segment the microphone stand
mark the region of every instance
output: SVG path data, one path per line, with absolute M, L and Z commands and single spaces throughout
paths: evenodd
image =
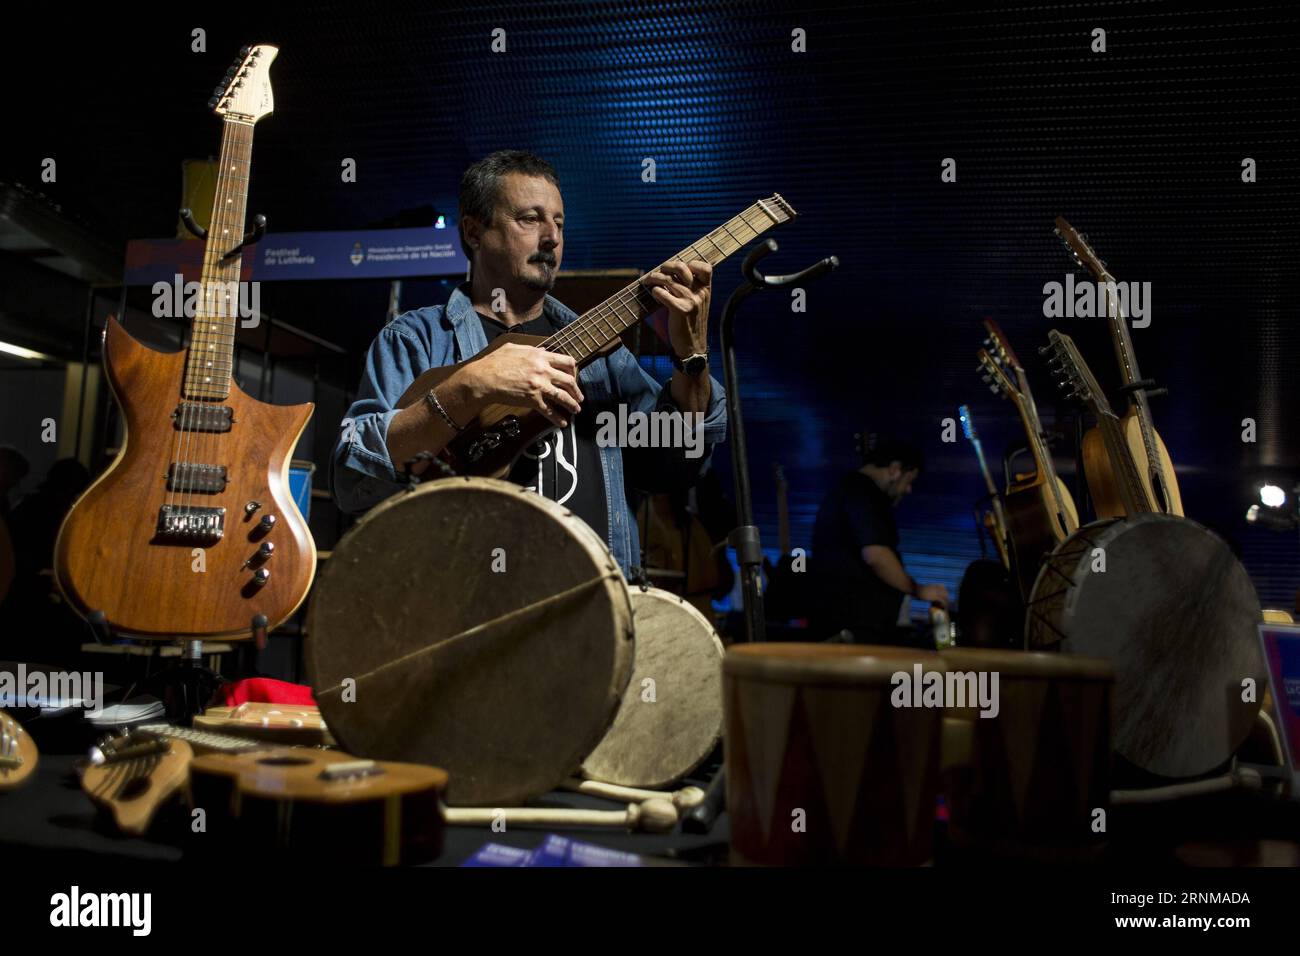
M 817 278 L 839 265 L 838 257 L 830 256 L 795 274 L 779 276 L 765 276 L 756 269 L 759 262 L 779 248 L 775 240 L 768 238 L 756 246 L 743 261 L 742 272 L 746 281 L 734 291 L 723 308 L 720 330 L 729 426 L 732 432 L 732 471 L 739 526 L 729 535 L 729 542 L 736 550 L 741 570 L 746 642 L 765 641 L 765 619 L 761 586 L 762 552 L 759 531 L 754 522 L 747 462 L 747 450 L 742 413 L 734 339 L 734 319 L 739 306 L 761 289 L 786 287 Z M 683 830 L 696 833 L 708 833 L 725 802 L 725 764 L 715 775 L 707 790 L 705 800 L 683 817 Z

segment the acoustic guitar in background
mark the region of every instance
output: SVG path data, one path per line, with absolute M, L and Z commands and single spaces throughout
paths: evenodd
M 1165 444 L 1153 425 L 1148 400 L 1148 389 L 1152 384 L 1141 377 L 1129 332 L 1127 317 L 1114 297 L 1107 295 L 1107 320 L 1121 375 L 1122 387 L 1128 401 L 1128 409 L 1121 422 L 1121 433 L 1135 464 L 1148 511 L 1182 516 L 1184 512 L 1174 467 Z M 1083 441 L 1083 456 L 1088 486 L 1098 519 L 1136 514 L 1127 508 L 1122 487 L 1126 480 L 1123 468 L 1108 451 L 1108 444 L 1100 425 L 1086 432 Z M 1082 235 L 1062 217 L 1055 219 L 1057 233 L 1077 264 L 1091 272 L 1098 282 L 1113 284 L 1116 280 Z
M 202 299 L 194 317 L 188 349 L 167 355 L 140 345 L 111 317 L 102 343 L 106 375 L 124 416 L 126 437 L 118 457 L 74 505 L 61 528 L 55 551 L 55 577 L 66 599 L 84 617 L 101 613 L 112 631 L 144 638 L 240 637 L 283 622 L 305 598 L 315 572 L 316 546 L 288 488 L 287 472 L 290 455 L 314 408 L 311 404 L 277 407 L 251 399 L 232 378 L 241 256 L 230 251 L 242 243 L 254 124 L 273 109 L 269 70 L 278 48 L 259 46 L 244 49 L 210 103 L 223 121 L 220 167 L 201 274 Z
M 991 390 L 1012 402 L 1021 418 L 1035 467 L 1033 474 L 1017 474 L 1004 495 L 1004 509 L 1013 564 L 1023 598 L 1028 599 L 1043 559 L 1080 526 L 1076 506 L 1064 482 L 1058 477 L 1024 370 L 1005 336 L 995 322 L 986 319 L 986 347 L 978 352 L 980 367 Z
M 971 442 L 976 454 L 981 474 L 989 495 L 990 509 L 976 514 L 976 520 L 993 541 L 999 558 L 1004 567 L 1010 570 L 1011 562 L 1005 516 L 1002 500 L 988 466 L 969 406 L 963 405 L 959 407 L 959 416 L 965 437 Z

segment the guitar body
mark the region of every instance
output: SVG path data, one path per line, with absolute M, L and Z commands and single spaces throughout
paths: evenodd
M 55 551 L 55 577 L 65 598 L 83 616 L 102 610 L 112 630 L 141 638 L 248 638 L 254 616 L 265 615 L 271 628 L 286 620 L 305 598 L 316 570 L 315 544 L 288 488 L 288 459 L 313 410 L 313 405 L 274 406 L 252 399 L 232 381 L 228 398 L 198 403 L 232 409 L 229 431 L 182 433 L 173 426 L 173 415 L 181 401 L 186 352 L 162 354 L 138 343 L 113 319 L 105 331 L 104 362 L 108 380 L 125 419 L 126 437 L 118 457 L 74 505 L 60 529 Z M 218 540 L 165 540 L 157 530 L 162 505 L 187 499 L 198 507 L 225 509 L 223 534 Z M 227 468 L 224 491 L 184 495 L 167 490 L 168 467 L 178 458 Z M 273 557 L 260 562 L 255 559 L 261 544 L 274 544 Z M 265 584 L 257 586 L 252 574 L 262 566 L 271 573 Z M 258 524 L 264 515 L 275 515 L 275 525 L 265 533 Z M 261 503 L 251 516 L 244 512 L 246 501 Z M 195 569 L 201 547 L 204 571 Z M 185 439 L 190 450 L 177 453 Z
M 438 857 L 443 847 L 443 821 L 439 804 L 449 776 L 444 770 L 428 766 L 381 761 L 360 761 L 345 753 L 297 748 L 280 748 L 239 755 L 215 753 L 195 758 L 191 765 L 190 789 L 191 805 L 207 811 L 208 831 L 200 840 L 205 852 L 247 854 L 250 858 L 320 862 L 330 865 L 386 866 L 421 863 Z M 342 773 L 331 778 L 331 768 Z
M 1011 486 L 1004 497 L 1004 506 L 1015 572 L 1024 598 L 1028 598 L 1043 560 L 1078 527 L 1077 511 L 1071 496 L 1063 481 L 1058 477 L 1054 477 L 1065 513 L 1066 525 L 1058 519 L 1056 500 L 1045 481 L 1035 480 Z
M 550 421 L 534 409 L 501 405 L 489 405 L 450 442 L 439 455 L 457 474 L 504 479 L 522 452 L 555 429 Z M 398 407 L 405 408 L 423 399 L 428 391 L 463 367 L 466 361 L 429 370 L 419 375 L 398 401 Z M 473 358 L 478 359 L 510 343 L 539 347 L 547 340 L 543 337 L 508 332 L 498 337 Z
M 1083 441 L 1084 464 L 1088 485 L 1098 520 L 1128 515 L 1119 490 L 1119 480 L 1099 428 L 1093 427 L 1085 433 Z M 1131 408 L 1123 420 L 1123 436 L 1138 471 L 1143 490 L 1154 511 L 1160 512 L 1166 510 L 1160 506 L 1149 476 L 1148 458 L 1142 436 L 1140 422 Z M 1158 467 L 1169 495 L 1169 513 L 1184 516 L 1180 492 L 1171 458 L 1159 433 L 1151 429 L 1159 460 Z

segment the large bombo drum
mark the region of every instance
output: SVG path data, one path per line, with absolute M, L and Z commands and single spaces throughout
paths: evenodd
M 437 765 L 450 773 L 445 800 L 451 805 L 514 805 L 556 788 L 600 741 L 611 724 L 630 677 L 633 660 L 632 617 L 627 586 L 608 548 L 586 524 L 562 507 L 516 485 L 491 479 L 455 478 L 426 484 L 379 504 L 343 538 L 321 573 L 308 619 L 307 657 L 313 689 L 325 720 L 342 748 L 363 757 Z
M 919 695 L 903 694 L 905 706 L 894 706 L 891 700 L 903 681 L 944 669 L 935 653 L 871 646 L 772 643 L 731 646 L 723 663 L 727 791 L 733 863 L 779 865 L 838 864 L 921 865 L 931 859 L 943 707 L 913 706 Z
M 1261 608 L 1247 573 L 1222 539 L 1189 519 L 1161 514 L 1145 514 L 1087 524 L 1061 543 L 1046 560 L 1035 582 L 1026 618 L 1027 646 L 1111 660 L 1116 670 L 1114 747 L 1119 756 L 1144 771 L 1168 777 L 1192 777 L 1221 766 L 1246 738 L 1256 718 L 1266 674 L 1257 639 Z M 1246 679 L 1254 680 L 1255 694 L 1245 693 Z
M 955 691 L 950 696 L 944 730 L 942 787 L 949 810 L 949 834 L 954 845 L 973 847 L 996 854 L 1056 861 L 1089 859 L 1104 847 L 1110 783 L 1113 668 L 1109 661 L 1063 654 L 975 649 L 952 649 L 939 652 L 947 669 L 945 679 Z

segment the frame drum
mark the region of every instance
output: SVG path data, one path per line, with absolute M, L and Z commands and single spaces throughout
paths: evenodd
M 633 587 L 631 593 L 635 638 L 635 666 L 615 722 L 597 748 L 583 761 L 582 774 L 591 779 L 635 788 L 653 788 L 671 785 L 691 772 L 714 750 L 722 730 L 721 675 L 723 645 L 708 620 L 683 598 L 662 590 Z
M 872 865 L 920 865 L 932 858 L 943 708 L 891 705 L 895 675 L 944 671 L 941 659 L 932 652 L 860 645 L 762 643 L 733 645 L 726 652 L 723 667 L 726 772 L 732 860 L 736 863 L 779 865 L 865 864 Z
M 1026 614 L 1026 644 L 1032 649 L 1050 649 L 1112 660 L 1116 671 L 1114 744 L 1117 754 L 1140 769 L 1166 777 L 1194 777 L 1208 772 L 1227 761 L 1248 735 L 1255 720 L 1267 675 L 1256 638 L 1261 606 L 1246 571 L 1222 539 L 1190 519 L 1162 514 L 1144 514 L 1090 523 L 1059 544 L 1040 569 Z M 1254 679 L 1256 700 L 1243 702 L 1243 681 Z
M 973 649 L 952 649 L 939 652 L 947 668 L 946 679 L 959 687 L 965 677 L 963 707 L 950 700 L 944 730 L 942 785 L 950 816 L 949 834 L 954 846 L 974 845 L 991 851 L 1056 860 L 1093 857 L 1105 843 L 1105 831 L 1093 832 L 1095 811 L 1109 806 L 1113 669 L 1109 661 L 1063 654 Z M 972 692 L 981 673 L 987 690 L 993 691 L 992 675 L 997 674 L 996 692 L 987 708 Z
M 609 728 L 629 680 L 633 659 L 632 617 L 627 586 L 613 557 L 590 527 L 564 508 L 514 484 L 484 478 L 452 478 L 425 484 L 380 503 L 343 537 L 322 571 L 308 617 L 306 651 L 313 690 L 326 723 L 344 750 L 368 758 L 437 765 L 450 773 L 445 800 L 450 805 L 515 805 L 550 791 L 572 774 Z

